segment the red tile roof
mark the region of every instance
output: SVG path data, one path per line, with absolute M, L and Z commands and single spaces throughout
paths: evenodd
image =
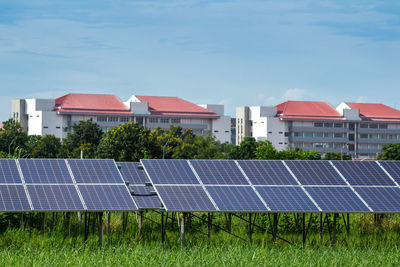
M 343 116 L 334 108 L 326 102 L 308 101 L 286 101 L 276 106 L 277 110 L 277 117 L 284 119 L 313 119 L 313 120 L 317 119 L 326 120 L 324 119 L 333 120 L 344 120 Z
M 58 98 L 55 101 L 55 111 L 63 112 L 67 113 L 71 112 L 78 113 L 108 113 L 123 114 L 127 114 L 131 113 L 129 109 L 123 104 L 118 97 L 114 95 L 98 94 L 79 94 L 71 93 Z
M 182 99 L 178 97 L 154 96 L 135 96 L 142 102 L 146 102 L 148 103 L 151 114 L 156 115 L 165 115 L 188 116 L 194 116 L 215 117 L 219 117 L 219 115 L 210 110 L 201 107 L 197 105 Z
M 364 120 L 372 120 L 383 121 L 388 119 L 389 120 L 400 120 L 400 110 L 398 110 L 383 104 L 371 103 L 346 103 L 350 108 L 354 109 L 358 109 L 360 110 L 360 114 Z

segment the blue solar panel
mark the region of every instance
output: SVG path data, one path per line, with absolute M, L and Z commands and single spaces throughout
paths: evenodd
M 17 168 L 16 161 L 13 159 L 0 159 L 0 184 L 5 183 L 22 183 L 22 181 Z
M 399 185 L 400 183 L 400 161 L 380 161 L 381 166 L 384 167 L 384 168 Z
M 141 164 L 138 162 L 118 162 L 117 164 L 121 166 L 120 172 L 125 181 L 129 182 L 129 184 L 134 185 L 143 185 L 147 182 L 151 182 L 150 181 L 147 176 L 145 171 L 142 169 L 137 168 Z
M 19 159 L 18 161 L 26 184 L 30 184 L 35 183 L 40 184 L 44 184 L 55 183 L 59 184 L 74 183 L 69 173 L 65 160 L 59 159 Z
M 293 160 L 289 161 L 285 161 L 288 166 L 297 178 L 302 185 L 346 185 L 345 181 L 341 177 L 328 161 L 306 161 L 298 160 L 296 161 Z
M 88 210 L 138 210 L 126 186 L 124 185 L 77 185 L 81 193 Z
M 396 186 L 393 182 L 377 164 L 376 162 L 372 161 L 360 161 L 356 162 L 352 161 L 332 161 L 337 168 L 351 185 L 369 185 Z
M 279 186 L 275 187 L 257 186 L 257 190 L 268 206 L 272 211 L 292 211 L 296 212 L 301 211 L 318 211 L 318 209 L 303 190 L 299 186 L 291 187 L 285 187 Z
M 105 160 L 83 159 L 69 159 L 68 162 L 70 166 L 75 179 L 77 183 L 124 183 L 124 182 L 113 160 L 105 159 Z
M 28 199 L 23 186 L 21 185 L 0 185 L 0 211 L 30 211 L 31 209 L 29 204 Z
M 45 211 L 52 211 L 56 210 L 61 211 L 80 210 L 84 210 L 84 208 L 74 185 L 27 185 L 28 190 L 32 203 L 34 210 Z
M 236 211 L 240 212 L 243 211 L 250 212 L 263 211 L 267 211 L 267 209 L 255 192 L 251 186 L 206 186 L 207 190 L 216 204 L 220 211 Z
M 296 185 L 298 184 L 281 161 L 276 161 L 242 160 L 237 161 L 253 185 Z
M 133 198 L 139 209 L 152 209 L 161 208 L 162 206 L 160 201 L 157 195 L 150 195 L 150 191 L 155 191 L 153 187 L 149 186 L 129 186 L 130 191 L 133 191 L 135 195 L 133 195 Z
M 400 212 L 400 189 L 392 187 L 354 187 L 354 188 L 371 208 L 372 208 L 374 212 Z
M 167 210 L 172 211 L 217 211 L 208 197 L 206 193 L 201 186 L 157 186 L 157 190 L 159 194 L 159 196 L 163 201 Z
M 186 160 L 140 160 L 144 167 L 153 183 L 154 184 L 200 184 L 190 167 Z
M 225 185 L 250 185 L 234 161 L 224 160 L 190 160 L 191 163 L 199 176 L 201 180 L 204 184 Z
M 316 202 L 323 212 L 367 212 L 370 210 L 364 204 L 357 196 L 349 187 L 306 187 L 306 190 Z

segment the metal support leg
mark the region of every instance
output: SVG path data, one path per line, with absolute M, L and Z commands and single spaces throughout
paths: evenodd
M 274 219 L 273 226 L 273 240 L 275 243 L 277 235 L 278 221 L 278 215 L 279 214 L 275 213 L 273 215 L 273 221 Z
M 139 239 L 140 241 L 142 238 L 142 223 L 143 211 L 139 211 L 138 221 L 138 225 Z
M 68 211 L 66 214 L 66 220 L 68 235 L 69 238 L 70 236 L 70 214 Z
M 29 238 L 31 238 L 32 230 L 33 225 L 32 212 L 30 212 L 29 217 L 29 226 L 30 230 L 29 231 Z
M 319 232 L 320 236 L 321 241 L 322 239 L 323 225 L 323 215 L 324 214 L 320 213 L 320 230 Z
M 161 212 L 161 240 L 162 244 L 164 243 L 165 239 L 165 229 L 164 216 L 164 212 Z
M 303 213 L 302 216 L 302 245 L 303 249 L 305 248 L 306 236 L 305 221 L 305 213 Z
M 98 231 L 99 245 L 101 249 L 103 245 L 103 212 L 99 212 L 98 215 Z
M 185 247 L 186 243 L 185 242 L 185 221 L 186 213 L 184 213 L 182 214 L 181 225 L 181 232 L 180 230 L 181 238 L 181 246 L 184 247 Z
M 333 232 L 332 245 L 333 249 L 335 247 L 336 239 L 336 226 L 337 214 L 335 213 L 333 217 Z
M 208 213 L 208 230 L 207 235 L 208 233 L 208 237 L 210 240 L 211 232 L 211 224 L 212 226 L 211 218 L 211 213 Z
M 41 234 L 44 235 L 45 233 L 45 213 L 42 213 L 41 216 Z
M 249 242 L 252 242 L 252 215 L 253 214 L 249 213 L 249 224 L 248 228 Z
M 348 212 L 347 214 L 347 233 L 349 236 L 350 232 L 350 217 Z

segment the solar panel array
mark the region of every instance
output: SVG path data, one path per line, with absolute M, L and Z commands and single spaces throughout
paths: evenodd
M 400 162 L 381 162 L 375 161 L 363 162 L 341 161 L 271 161 L 219 160 L 142 160 L 141 162 L 159 197 L 166 210 L 175 211 L 210 211 L 233 212 L 377 212 L 399 213 L 400 209 Z
M 128 183 L 128 187 L 138 208 L 141 209 L 157 209 L 161 208 L 161 204 L 159 199 L 157 195 L 152 195 L 151 193 L 155 189 L 151 186 L 146 186 L 146 183 L 150 182 L 144 170 L 139 168 L 140 162 L 118 162 L 120 169 L 121 174 L 124 180 Z
M 128 190 L 113 160 L 75 160 L 53 159 L 0 159 L 0 211 L 84 211 L 121 210 L 137 210 L 137 207 Z

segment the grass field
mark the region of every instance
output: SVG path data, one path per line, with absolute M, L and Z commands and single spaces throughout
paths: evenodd
M 305 250 L 301 245 L 301 233 L 298 232 L 292 215 L 281 215 L 278 234 L 294 243 L 294 246 L 281 241 L 272 242 L 271 235 L 266 235 L 264 231 L 255 229 L 252 243 L 240 240 L 213 227 L 210 239 L 193 228 L 207 233 L 207 225 L 196 219 L 192 219 L 191 231 L 188 227 L 186 234 L 187 245 L 184 249 L 180 245 L 178 228 L 176 222 L 168 221 L 165 245 L 161 245 L 159 226 L 147 220 L 143 221 L 143 238 L 139 240 L 135 215 L 130 215 L 125 233 L 122 233 L 121 213 L 113 213 L 111 223 L 111 234 L 104 234 L 104 244 L 102 250 L 98 246 L 97 229 L 90 228 L 88 240 L 84 242 L 83 226 L 77 220 L 77 216 L 72 215 L 69 236 L 61 213 L 56 219 L 54 225 L 49 215 L 46 232 L 43 237 L 40 232 L 40 215 L 34 216 L 34 228 L 30 238 L 26 217 L 23 226 L 17 226 L 18 219 L 1 221 L 0 246 L 0 266 L 82 266 L 95 265 L 110 266 L 114 265 L 159 266 L 197 266 L 201 265 L 214 266 L 293 266 L 297 265 L 316 266 L 347 266 L 351 265 L 374 266 L 400 266 L 400 230 L 399 215 L 386 215 L 379 223 L 374 223 L 373 215 L 351 214 L 351 231 L 349 236 L 344 228 L 342 220 L 339 220 L 338 231 L 338 241 L 335 249 L 330 246 L 329 234 L 325 226 L 322 241 L 319 235 L 318 215 L 313 219 Z M 247 223 L 234 218 L 232 222 L 232 232 L 247 239 Z M 213 214 L 213 221 L 221 227 L 225 226 L 225 217 L 221 214 Z M 159 214 L 147 211 L 146 217 L 159 221 Z M 268 227 L 265 220 L 267 216 L 258 216 L 256 223 Z

